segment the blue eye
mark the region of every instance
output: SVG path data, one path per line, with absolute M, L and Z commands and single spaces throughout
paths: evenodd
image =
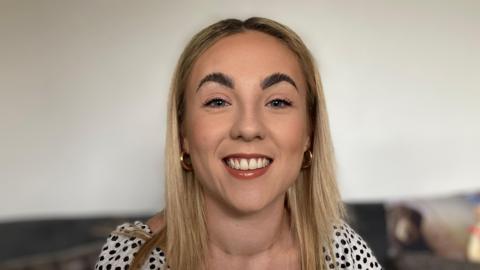
M 228 102 L 220 98 L 214 98 L 207 101 L 203 104 L 206 107 L 212 107 L 212 108 L 228 106 Z
M 271 107 L 275 108 L 279 108 L 288 107 L 292 105 L 292 102 L 288 100 L 284 99 L 275 99 L 271 101 L 267 104 L 271 104 Z

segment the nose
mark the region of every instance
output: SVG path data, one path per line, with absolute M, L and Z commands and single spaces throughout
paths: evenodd
M 232 126 L 230 133 L 231 139 L 241 139 L 245 141 L 252 141 L 256 139 L 260 139 L 261 140 L 265 138 L 265 127 L 263 118 L 261 113 L 258 109 L 253 106 L 244 106 L 236 111 L 235 117 Z

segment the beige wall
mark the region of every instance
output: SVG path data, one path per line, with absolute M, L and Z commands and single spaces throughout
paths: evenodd
M 270 1 L 198 1 L 73 1 L 0 1 L 0 219 L 156 211 L 163 206 L 163 155 L 167 91 L 173 67 L 182 47 L 190 36 L 201 27 L 222 18 L 260 15 L 278 20 L 297 30 L 318 59 L 324 81 L 339 166 L 339 179 L 344 197 L 349 200 L 366 200 L 437 194 L 480 188 L 480 33 L 480 1 L 306 1 L 302 3 Z

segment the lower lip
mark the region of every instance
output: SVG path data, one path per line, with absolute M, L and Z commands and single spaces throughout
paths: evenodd
M 230 167 L 223 162 L 228 172 L 234 177 L 238 179 L 244 180 L 248 180 L 256 178 L 266 173 L 272 163 L 271 163 L 265 167 L 257 169 L 251 170 L 240 170 L 234 169 Z

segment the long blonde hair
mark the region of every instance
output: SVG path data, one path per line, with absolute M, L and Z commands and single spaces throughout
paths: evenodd
M 203 52 L 223 37 L 247 31 L 258 31 L 273 36 L 286 45 L 296 54 L 307 82 L 307 104 L 309 115 L 309 125 L 311 132 L 311 150 L 314 156 L 310 167 L 301 170 L 295 184 L 288 189 L 285 204 L 290 214 L 290 226 L 300 249 L 301 270 L 325 269 L 324 255 L 327 249 L 332 254 L 331 238 L 333 224 L 341 222 L 344 215 L 344 210 L 336 183 L 333 150 L 329 128 L 328 119 L 320 77 L 313 57 L 298 35 L 286 26 L 266 18 L 253 17 L 244 21 L 233 19 L 222 20 L 207 27 L 195 35 L 188 44 L 181 55 L 175 70 L 169 94 L 165 159 L 166 157 L 166 204 L 163 214 L 166 222 L 164 227 L 150 238 L 136 255 L 131 269 L 139 269 L 153 248 L 159 247 L 165 251 L 168 265 L 174 270 L 191 270 L 205 267 L 207 250 L 207 236 L 202 187 L 191 172 L 182 169 L 179 158 L 181 153 L 181 128 L 184 118 L 186 85 L 194 63 Z

